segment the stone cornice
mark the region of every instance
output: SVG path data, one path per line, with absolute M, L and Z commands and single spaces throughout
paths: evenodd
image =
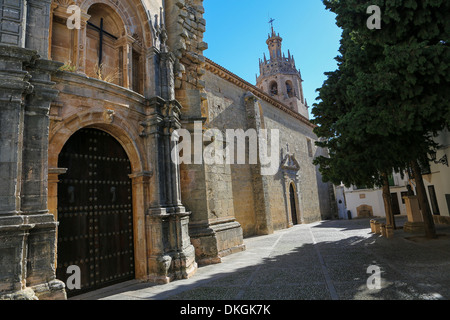
M 244 80 L 238 76 L 207 58 L 205 58 L 205 69 L 236 85 L 252 93 L 259 98 L 267 102 L 305 124 L 312 128 L 316 128 L 316 125 L 312 124 L 309 120 L 300 114 L 290 110 L 288 106 L 273 98 L 255 86 Z

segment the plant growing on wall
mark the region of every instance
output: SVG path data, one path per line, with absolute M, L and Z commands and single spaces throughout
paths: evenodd
M 106 68 L 104 64 L 99 64 L 101 65 L 96 64 L 93 69 L 94 77 L 100 80 L 110 83 L 112 83 L 118 79 L 119 79 L 120 73 L 120 72 L 116 70 L 110 71 L 106 71 Z
M 64 65 L 59 68 L 60 71 L 72 72 L 76 72 L 77 70 L 77 66 L 70 60 L 64 64 Z

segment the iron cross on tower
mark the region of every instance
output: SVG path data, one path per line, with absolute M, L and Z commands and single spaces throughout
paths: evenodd
M 106 35 L 116 40 L 119 38 L 111 34 L 104 30 L 103 25 L 103 18 L 101 18 L 100 22 L 100 26 L 97 26 L 92 23 L 88 21 L 87 24 L 94 29 L 99 32 L 99 60 L 98 65 L 100 68 L 102 64 L 103 52 L 103 39 L 104 35 Z
M 276 20 L 272 18 L 269 18 L 269 24 L 271 25 L 272 33 L 273 31 L 273 22 Z

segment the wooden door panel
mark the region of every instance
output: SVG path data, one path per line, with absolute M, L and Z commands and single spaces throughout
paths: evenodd
M 61 177 L 58 187 L 58 218 L 59 222 L 58 239 L 58 264 L 57 273 L 58 279 L 66 281 L 67 277 L 66 270 L 69 265 L 78 265 L 81 270 L 81 291 L 68 292 L 69 296 L 99 288 L 114 283 L 134 278 L 134 263 L 131 182 L 128 176 L 131 172 L 131 165 L 125 152 L 119 143 L 107 133 L 93 129 L 82 129 L 71 137 L 62 151 L 59 158 L 59 167 L 68 169 L 67 173 Z

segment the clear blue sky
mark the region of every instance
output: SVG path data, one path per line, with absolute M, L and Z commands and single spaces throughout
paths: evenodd
M 270 31 L 269 16 L 274 19 L 274 29 L 283 39 L 283 52 L 287 55 L 288 48 L 295 59 L 297 68 L 302 71 L 304 95 L 311 107 L 316 101 L 316 89 L 322 86 L 325 79 L 324 72 L 336 70 L 337 64 L 334 58 L 338 55 L 339 44 L 341 36 L 341 30 L 335 25 L 335 15 L 327 10 L 321 0 L 205 0 L 203 4 L 205 8 L 206 30 L 204 41 L 208 43 L 209 48 L 204 52 L 205 56 L 239 76 L 252 84 L 256 84 L 256 75 L 259 71 L 259 58 L 263 58 L 263 53 L 269 56 L 266 40 Z

